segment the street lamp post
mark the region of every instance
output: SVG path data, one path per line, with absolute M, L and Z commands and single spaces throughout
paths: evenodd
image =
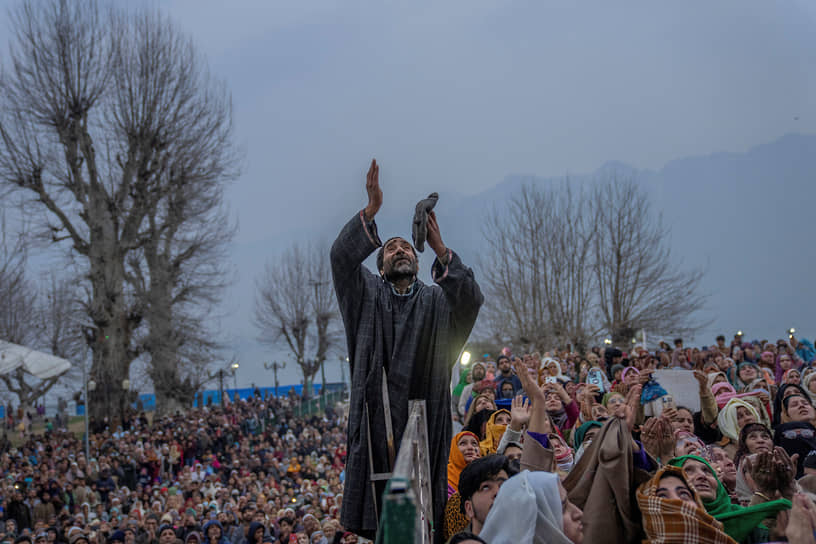
M 223 369 L 219 369 L 219 394 L 220 404 L 223 408 L 224 402 L 223 398 L 224 396 L 224 382 L 223 384 L 224 376 L 224 371 Z
M 234 387 L 236 394 L 237 392 L 237 371 L 240 365 L 236 361 L 229 366 L 232 370 L 233 375 L 234 379 Z
M 344 392 L 346 388 L 346 383 L 344 363 L 349 364 L 349 356 L 339 356 L 341 376 L 341 381 Z
M 89 392 L 95 391 L 96 387 L 96 382 L 92 379 L 85 381 L 85 440 L 86 458 L 86 462 L 89 462 L 90 458 L 89 437 L 89 423 L 90 401 Z
M 129 405 L 130 395 L 130 380 L 126 378 L 122 380 L 122 390 L 123 388 L 122 400 L 120 408 L 121 413 L 120 415 L 120 419 L 123 431 L 126 430 L 126 423 L 125 421 L 127 413 L 127 409 Z
M 264 366 L 266 370 L 272 369 L 274 374 L 275 394 L 274 396 L 277 397 L 278 395 L 278 391 L 279 385 L 277 371 L 286 367 L 286 362 L 280 363 L 276 361 L 270 364 L 264 363 Z

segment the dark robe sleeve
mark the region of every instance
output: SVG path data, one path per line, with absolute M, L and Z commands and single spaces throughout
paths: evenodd
M 359 211 L 343 228 L 331 247 L 330 256 L 334 286 L 338 301 L 339 309 L 343 319 L 347 336 L 349 351 L 353 350 L 363 299 L 367 284 L 378 279 L 361 264 L 381 243 L 374 220 L 367 222 L 363 211 Z M 351 351 L 348 355 L 350 361 L 354 361 L 354 355 Z
M 475 323 L 480 308 L 484 301 L 484 297 L 474 277 L 473 270 L 464 265 L 456 253 L 448 249 L 447 265 L 443 265 L 438 258 L 433 261 L 432 272 L 433 280 L 442 288 L 451 310 L 452 344 L 460 346 L 466 342 Z M 452 361 L 451 365 L 456 362 Z

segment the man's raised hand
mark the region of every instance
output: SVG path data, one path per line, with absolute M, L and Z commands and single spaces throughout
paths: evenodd
M 367 220 L 371 221 L 379 210 L 382 204 L 383 198 L 383 194 L 379 184 L 379 167 L 375 159 L 372 159 L 371 165 L 366 177 L 366 188 L 369 200 L 364 212 Z
M 428 216 L 427 227 L 427 243 L 440 259 L 444 257 L 447 253 L 447 249 L 442 240 L 440 230 L 436 218 L 435 212 L 431 211 Z

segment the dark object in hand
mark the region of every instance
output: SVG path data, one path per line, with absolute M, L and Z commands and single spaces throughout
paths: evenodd
M 433 192 L 426 198 L 418 202 L 416 206 L 412 226 L 412 235 L 414 247 L 420 252 L 424 252 L 424 247 L 427 236 L 427 224 L 428 216 L 435 206 L 438 200 L 438 193 Z

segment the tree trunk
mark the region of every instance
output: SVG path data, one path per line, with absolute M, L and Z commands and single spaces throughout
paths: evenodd
M 178 412 L 185 413 L 191 408 L 195 399 L 195 392 L 189 393 L 180 391 L 178 387 L 169 388 L 156 386 L 154 390 L 156 397 L 156 416 L 159 417 L 166 415 L 173 415 Z
M 129 377 L 129 366 L 134 357 L 131 343 L 135 318 L 130 317 L 130 309 L 126 303 L 124 292 L 125 273 L 124 268 L 124 257 L 118 243 L 113 226 L 114 222 L 107 211 L 98 210 L 107 206 L 93 198 L 97 202 L 96 227 L 91 229 L 91 242 L 89 250 L 90 278 L 92 289 L 89 313 L 96 327 L 96 338 L 92 344 L 93 358 L 91 377 L 96 383 L 95 391 L 89 392 L 89 415 L 100 422 L 121 419 L 125 392 L 122 387 L 123 380 Z

